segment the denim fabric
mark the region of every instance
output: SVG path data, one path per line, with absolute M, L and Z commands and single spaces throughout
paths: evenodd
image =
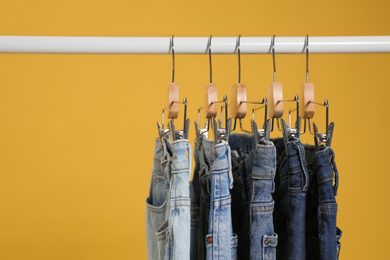
M 191 241 L 190 248 L 190 259 L 193 260 L 197 260 L 198 258 L 198 234 L 200 218 L 200 210 L 198 206 L 195 201 L 195 196 L 192 183 L 190 183 L 190 188 L 191 208 L 191 224 L 190 243 Z
M 274 212 L 274 218 L 275 230 L 279 237 L 277 249 L 277 259 L 293 259 L 302 260 L 306 259 L 306 195 L 309 183 L 309 176 L 305 160 L 305 151 L 302 143 L 298 140 L 289 141 L 287 144 L 287 156 L 283 148 L 283 139 L 277 139 L 274 141 L 278 152 L 278 160 L 277 175 L 275 179 L 277 187 L 274 196 L 276 206 Z
M 202 256 L 202 245 L 204 245 L 204 241 L 201 237 L 201 230 L 200 207 L 200 192 L 199 171 L 200 167 L 199 158 L 199 151 L 197 146 L 195 144 L 194 153 L 195 164 L 193 178 L 190 184 L 191 211 L 191 239 L 190 260 L 199 260 L 203 259 Z
M 156 141 L 153 158 L 153 164 L 149 196 L 146 200 L 146 229 L 147 247 L 147 251 L 148 259 L 151 260 L 159 259 L 158 255 L 157 244 L 157 240 L 155 234 L 158 229 L 162 226 L 167 218 L 168 214 L 167 207 L 167 198 L 168 190 L 165 183 L 165 178 L 163 173 L 162 164 L 162 158 L 164 153 L 160 145 L 159 139 L 157 137 Z
M 233 232 L 238 236 L 238 242 L 237 255 L 238 259 L 246 260 L 250 259 L 250 195 L 249 188 L 251 186 L 246 184 L 246 176 L 251 174 L 253 162 L 253 146 L 252 137 L 247 134 L 241 134 L 235 133 L 230 135 L 229 141 L 229 145 L 231 149 L 232 173 L 233 177 L 233 187 L 230 191 L 232 202 L 231 208 Z
M 306 255 L 311 257 L 309 259 L 320 259 L 319 239 L 318 230 L 318 191 L 317 176 L 318 166 L 315 147 L 311 145 L 305 145 L 305 151 L 306 163 L 310 178 L 309 188 L 308 189 L 306 201 L 307 206 L 306 217 Z
M 150 207 L 150 198 L 147 199 L 147 213 L 146 211 L 147 225 L 148 259 L 172 260 L 190 259 L 190 233 L 191 228 L 190 215 L 190 191 L 189 187 L 191 163 L 192 162 L 191 147 L 188 141 L 183 139 L 172 142 L 167 141 L 163 142 L 164 154 L 161 160 L 161 167 L 159 167 L 163 172 L 166 194 L 165 199 L 167 206 L 161 207 L 161 213 L 165 215 L 165 221 L 157 230 L 151 229 L 156 227 L 157 223 L 161 221 L 161 216 L 156 216 L 156 210 Z M 155 237 L 157 241 L 157 247 L 155 247 L 155 241 L 151 241 L 150 233 L 155 231 Z
M 318 168 L 317 176 L 318 188 L 318 199 L 319 203 L 318 212 L 318 225 L 320 244 L 320 260 L 331 259 L 336 259 L 338 254 L 338 248 L 336 235 L 337 235 L 336 219 L 337 217 L 337 205 L 335 197 L 337 195 L 338 183 L 339 178 L 337 168 L 334 159 L 334 151 L 329 147 L 325 147 L 324 150 L 317 152 Z
M 261 144 L 255 144 L 251 135 L 245 134 L 232 134 L 229 140 L 229 144 L 231 148 L 234 182 L 234 186 L 231 191 L 232 203 L 233 232 L 238 234 L 238 259 L 275 259 L 276 255 L 277 236 L 274 231 L 273 216 L 274 202 L 272 196 L 276 166 L 276 150 L 272 142 L 265 142 Z
M 340 240 L 342 236 L 342 232 L 338 227 L 337 230 L 336 236 L 337 242 L 337 246 L 336 259 L 338 260 L 339 258 L 341 247 L 341 245 Z
M 330 147 L 322 146 L 320 151 L 316 152 L 313 146 L 305 146 L 307 164 L 311 177 L 307 199 L 307 203 L 309 207 L 307 211 L 307 221 L 308 225 L 307 236 L 307 252 L 311 259 L 338 259 L 340 247 L 341 230 L 336 227 L 337 205 L 335 198 L 337 194 L 338 184 L 338 173 L 334 158 L 334 153 Z
M 197 242 L 198 246 L 198 259 L 201 260 L 206 259 L 206 248 L 205 239 L 208 233 L 208 224 L 210 208 L 209 181 L 209 177 L 210 167 L 212 163 L 212 158 L 211 151 L 212 143 L 205 140 L 203 140 L 202 144 L 199 148 L 195 145 L 194 153 L 195 157 L 195 168 L 192 182 L 194 189 L 194 193 L 196 196 L 196 200 L 199 206 L 200 210 L 200 221 L 198 231 L 198 238 Z
M 230 148 L 227 142 L 223 141 L 220 143 L 215 145 L 212 150 L 214 159 L 210 169 L 209 180 L 210 178 L 210 212 L 209 219 L 208 234 L 206 237 L 206 260 L 225 259 L 237 259 L 236 241 L 237 237 L 233 235 L 231 216 L 231 200 L 230 189 L 232 188 L 233 180 L 231 166 Z

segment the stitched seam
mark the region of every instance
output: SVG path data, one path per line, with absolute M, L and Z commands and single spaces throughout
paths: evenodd
M 274 208 L 273 208 L 269 210 L 264 210 L 252 211 L 251 214 L 261 212 L 268 212 L 273 211 Z
M 170 208 L 185 207 L 190 207 L 190 205 L 172 205 L 174 206 L 170 206 Z
M 320 182 L 327 181 L 325 180 L 333 179 L 333 175 L 332 177 L 328 177 L 320 180 Z
M 262 146 L 256 148 L 263 149 L 273 149 L 274 147 L 275 146 L 267 147 L 260 147 Z
M 333 207 L 337 206 L 337 204 L 334 204 L 330 205 L 320 205 L 320 207 Z

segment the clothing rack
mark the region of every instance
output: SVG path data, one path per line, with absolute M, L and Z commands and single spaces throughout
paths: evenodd
M 0 36 L 0 53 L 48 53 L 101 54 L 166 54 L 171 53 L 171 37 L 82 37 L 78 36 L 74 37 L 64 36 Z M 308 43 L 310 54 L 315 53 L 390 53 L 390 36 L 309 36 Z M 173 37 L 175 54 L 204 54 L 208 53 L 209 41 L 209 37 Z M 241 54 L 268 54 L 272 53 L 271 45 L 272 37 L 241 37 L 240 42 L 240 49 Z M 301 37 L 275 37 L 274 49 L 276 54 L 301 54 L 305 53 L 305 36 Z M 233 54 L 237 53 L 237 37 L 212 37 L 212 41 L 210 47 L 212 54 Z

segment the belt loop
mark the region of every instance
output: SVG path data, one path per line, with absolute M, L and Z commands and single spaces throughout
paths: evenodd
M 189 178 L 191 174 L 190 174 L 192 170 L 192 153 L 191 144 L 188 142 L 186 143 L 187 147 L 188 154 L 189 168 Z
M 305 156 L 305 152 L 302 144 L 301 144 L 299 141 L 299 140 L 294 142 L 294 146 L 298 148 L 298 154 L 300 162 L 301 167 L 303 174 L 304 180 L 305 178 L 303 185 L 303 191 L 307 191 L 308 190 L 309 182 L 309 177 L 306 166 Z
M 335 183 L 333 187 L 334 191 L 334 195 L 337 196 L 337 192 L 339 183 L 339 176 L 337 168 L 335 161 L 335 155 L 332 149 L 329 147 L 331 157 L 331 161 L 333 168 L 333 169 L 335 176 Z

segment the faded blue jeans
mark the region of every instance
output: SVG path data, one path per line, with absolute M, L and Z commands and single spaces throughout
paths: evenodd
M 208 234 L 206 237 L 206 260 L 218 260 L 237 259 L 237 236 L 233 235 L 231 215 L 231 202 L 230 189 L 232 188 L 233 180 L 231 166 L 230 148 L 228 143 L 223 141 L 215 145 L 212 150 L 213 157 L 214 159 L 212 163 L 209 175 L 209 180 L 210 208 L 209 217 Z
M 278 234 L 277 259 L 302 260 L 306 260 L 306 195 L 309 184 L 309 176 L 305 158 L 305 151 L 303 145 L 299 140 L 289 141 L 287 144 L 287 155 L 284 146 L 283 139 L 275 139 L 274 142 L 278 152 L 277 174 L 275 179 L 276 187 L 274 197 L 276 205 L 274 213 L 275 232 Z
M 230 195 L 229 190 L 232 184 L 230 150 L 226 142 L 215 145 L 213 140 L 203 138 L 199 147 L 195 146 L 194 152 L 195 162 L 195 168 L 192 183 L 194 197 L 191 197 L 194 211 L 198 208 L 200 217 L 197 233 L 197 245 L 198 249 L 195 254 L 195 250 L 191 250 L 191 257 L 197 254 L 197 259 L 201 260 L 206 259 L 236 259 L 237 237 L 232 232 Z M 195 228 L 192 228 L 192 235 L 195 235 Z M 196 220 L 196 214 L 193 214 L 193 219 Z M 226 250 L 227 246 L 230 250 Z
M 152 171 L 152 179 L 151 183 L 150 194 L 146 201 L 146 227 L 148 258 L 150 260 L 174 260 L 190 259 L 190 203 L 190 190 L 189 186 L 191 165 L 192 159 L 190 143 L 186 140 L 178 140 L 173 142 L 167 141 L 163 141 L 162 150 L 158 138 L 154 154 L 154 163 Z
M 231 190 L 232 202 L 233 231 L 238 234 L 238 259 L 242 260 L 249 259 L 253 260 L 276 259 L 276 254 L 277 236 L 274 231 L 273 216 L 274 203 L 272 195 L 274 187 L 274 179 L 276 168 L 276 150 L 272 142 L 263 142 L 260 144 L 255 144 L 251 135 L 234 133 L 230 136 L 229 143 L 231 149 L 234 183 L 233 189 Z

